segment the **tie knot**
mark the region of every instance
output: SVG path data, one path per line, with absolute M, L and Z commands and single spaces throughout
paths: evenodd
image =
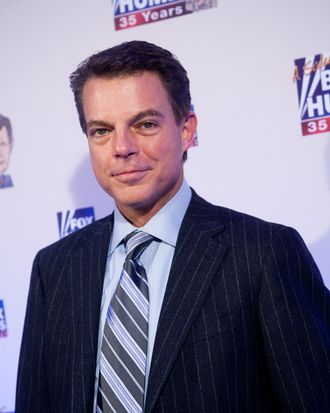
M 149 234 L 139 230 L 135 230 L 129 234 L 124 238 L 124 243 L 126 250 L 127 258 L 134 260 L 138 259 L 142 253 L 150 244 L 154 238 L 153 236 Z

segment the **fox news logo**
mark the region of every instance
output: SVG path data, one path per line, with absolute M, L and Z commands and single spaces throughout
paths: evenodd
M 115 26 L 115 30 L 120 30 L 155 22 L 192 13 L 204 9 L 208 9 L 217 6 L 217 0 L 113 0 L 113 9 Z
M 95 221 L 94 208 L 92 207 L 83 208 L 74 210 L 69 210 L 65 212 L 58 212 L 57 215 L 58 223 L 60 238 L 62 238 L 69 234 L 78 230 Z
M 320 54 L 310 57 L 302 58 L 295 60 L 295 65 L 293 79 L 297 84 L 299 104 L 299 111 L 303 135 L 308 135 L 330 131 L 330 53 L 325 54 Z
M 5 314 L 4 304 L 3 300 L 0 300 L 0 337 L 7 337 L 8 333 L 7 328 L 7 326 Z

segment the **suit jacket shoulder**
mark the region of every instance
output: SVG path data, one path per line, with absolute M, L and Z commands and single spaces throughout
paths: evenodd
M 198 196 L 194 190 L 191 204 L 187 212 L 187 218 L 190 226 L 192 221 L 201 222 L 201 217 L 206 217 L 216 225 L 221 224 L 223 231 L 221 231 L 221 240 L 228 246 L 239 254 L 246 253 L 257 258 L 261 267 L 274 245 L 273 243 L 278 244 L 279 240 L 289 249 L 294 249 L 308 259 L 309 263 L 318 274 L 319 272 L 312 257 L 299 233 L 293 228 L 277 223 L 267 221 L 245 213 L 221 206 L 214 205 Z

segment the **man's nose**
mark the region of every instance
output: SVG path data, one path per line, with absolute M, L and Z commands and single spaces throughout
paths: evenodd
M 115 157 L 128 157 L 138 152 L 138 148 L 135 136 L 133 132 L 126 128 L 121 130 L 116 130 L 115 135 L 113 141 L 114 146 L 113 151 Z

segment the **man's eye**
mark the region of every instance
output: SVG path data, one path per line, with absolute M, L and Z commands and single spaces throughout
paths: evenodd
M 92 130 L 90 134 L 91 136 L 96 137 L 102 137 L 108 133 L 108 129 L 103 128 L 99 128 L 99 129 Z
M 91 129 L 88 134 L 89 138 L 96 142 L 105 142 L 109 139 L 111 131 L 107 128 L 94 128 L 96 129 Z
M 150 129 L 154 127 L 156 125 L 152 122 L 146 122 L 142 123 L 141 127 L 145 129 Z
M 137 129 L 142 133 L 152 133 L 156 131 L 158 126 L 157 123 L 156 123 L 152 121 L 145 121 L 143 122 L 142 122 L 137 125 Z

